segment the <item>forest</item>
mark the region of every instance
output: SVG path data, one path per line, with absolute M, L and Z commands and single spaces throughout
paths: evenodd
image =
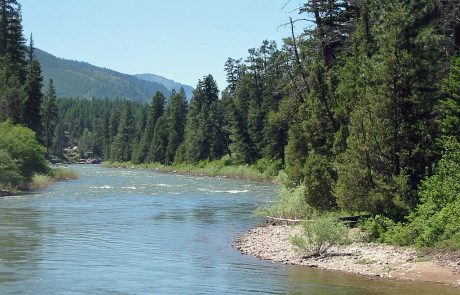
M 187 102 L 184 91 L 174 92 L 167 98 L 158 91 L 147 105 L 125 100 L 86 100 L 75 98 L 58 98 L 51 79 L 46 94 L 42 94 L 43 83 L 39 64 L 34 57 L 32 36 L 28 47 L 22 33 L 20 7 L 16 0 L 1 0 L 0 53 L 1 60 L 0 121 L 4 121 L 0 132 L 8 132 L 12 124 L 30 137 L 30 128 L 43 148 L 34 148 L 42 158 L 64 157 L 63 148 L 78 145 L 79 157 L 100 157 L 107 161 L 172 165 L 183 163 L 195 165 L 225 159 L 226 165 L 257 165 L 280 173 L 284 193 L 272 212 L 282 217 L 306 217 L 313 212 L 345 212 L 349 214 L 368 214 L 373 217 L 363 224 L 375 240 L 396 244 L 460 248 L 460 91 L 460 2 L 456 0 L 307 0 L 298 10 L 298 18 L 289 20 L 285 25 L 291 32 L 280 46 L 272 41 L 263 41 L 260 47 L 249 49 L 246 58 L 230 58 L 224 63 L 228 86 L 220 92 L 211 74 L 197 82 L 191 101 Z M 8 167 L 25 165 L 1 134 L 0 147 L 0 183 L 14 184 L 3 171 L 11 171 Z M 297 25 L 304 29 L 299 36 L 293 32 Z M 29 176 L 18 167 L 18 175 Z M 39 172 L 46 168 L 40 166 L 33 170 Z

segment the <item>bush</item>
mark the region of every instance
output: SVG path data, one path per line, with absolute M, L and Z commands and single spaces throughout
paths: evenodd
M 447 137 L 443 139 L 444 152 L 441 159 L 434 168 L 435 172 L 432 176 L 426 178 L 422 183 L 419 193 L 421 202 L 414 212 L 408 216 L 408 221 L 406 224 L 396 223 L 387 218 L 379 216 L 367 221 L 363 225 L 363 229 L 367 232 L 369 241 L 370 240 L 398 245 L 415 245 L 419 247 L 437 247 L 455 249 L 460 249 L 460 153 L 460 145 L 455 137 Z
M 305 165 L 304 178 L 306 202 L 310 205 L 319 210 L 324 211 L 330 210 L 336 208 L 336 199 L 333 193 L 333 189 L 332 188 L 334 181 L 333 171 L 330 159 L 326 156 L 320 155 L 312 151 L 309 154 Z
M 459 245 L 460 219 L 460 144 L 455 137 L 450 137 L 443 140 L 444 151 L 441 159 L 435 167 L 435 174 L 423 181 L 420 192 L 419 192 L 421 203 L 413 214 L 409 217 L 410 223 L 408 228 L 412 233 L 413 242 L 417 245 L 422 247 L 441 246 L 448 244 Z
M 283 165 L 281 159 L 273 159 L 262 158 L 255 163 L 255 167 L 260 173 L 265 175 L 274 177 L 278 175 L 279 171 L 282 169 Z
M 23 178 L 20 174 L 20 172 L 15 162 L 7 151 L 0 149 L 0 188 L 9 189 L 14 189 L 23 182 Z
M 291 243 L 302 250 L 307 252 L 311 255 L 317 256 L 318 255 L 322 255 L 328 251 L 331 247 L 337 245 L 350 244 L 351 240 L 348 236 L 348 228 L 342 223 L 332 216 L 325 216 L 309 221 L 305 221 L 302 225 L 303 231 L 303 235 L 297 235 L 291 238 Z
M 31 130 L 23 126 L 15 125 L 9 121 L 0 123 L 0 150 L 6 151 L 14 161 L 21 175 L 26 182 L 30 181 L 35 173 L 46 174 L 50 171 L 49 170 L 46 160 L 44 156 L 46 151 L 35 139 L 35 133 Z
M 295 219 L 308 218 L 314 216 L 316 211 L 309 205 L 307 203 L 305 199 L 305 188 L 302 184 L 294 189 L 290 189 L 285 186 L 281 186 L 278 193 L 278 197 L 276 201 L 271 205 L 267 207 L 257 209 L 255 213 L 258 216 L 264 217 L 269 216 L 274 217 Z

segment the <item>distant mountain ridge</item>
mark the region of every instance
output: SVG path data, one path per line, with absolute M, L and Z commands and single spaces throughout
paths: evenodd
M 35 56 L 41 63 L 44 79 L 45 89 L 49 78 L 53 78 L 57 91 L 57 95 L 60 97 L 101 98 L 118 98 L 144 102 L 148 102 L 157 90 L 161 92 L 168 97 L 173 88 L 179 90 L 182 86 L 186 92 L 192 87 L 175 82 L 157 75 L 149 74 L 145 77 L 159 77 L 151 80 L 127 74 L 122 73 L 109 69 L 95 66 L 85 62 L 75 61 L 56 57 L 40 49 L 35 49 Z M 156 81 L 164 81 L 164 84 Z
M 152 82 L 159 83 L 166 87 L 169 91 L 175 90 L 177 91 L 181 89 L 179 88 L 184 88 L 184 90 L 189 100 L 191 99 L 194 88 L 188 85 L 182 84 L 167 78 L 157 75 L 149 73 L 145 73 L 141 74 L 136 74 L 135 76 L 140 79 Z

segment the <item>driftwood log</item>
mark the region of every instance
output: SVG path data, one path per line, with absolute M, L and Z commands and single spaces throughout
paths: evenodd
M 315 220 L 295 219 L 294 219 L 275 217 L 267 216 L 265 217 L 269 220 L 268 223 L 269 224 L 273 225 L 278 224 L 297 224 L 303 222 L 310 222 Z M 354 227 L 358 222 L 364 219 L 371 217 L 371 215 L 359 215 L 355 216 L 350 216 L 338 218 L 340 221 L 350 227 Z

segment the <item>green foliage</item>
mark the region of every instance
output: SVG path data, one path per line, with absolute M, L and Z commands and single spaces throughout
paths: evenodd
M 325 156 L 322 156 L 312 151 L 309 155 L 305 165 L 305 176 L 304 181 L 306 202 L 316 209 L 324 211 L 334 209 L 336 206 L 335 196 L 333 194 L 332 187 L 334 183 L 334 172 L 329 158 Z
M 410 222 L 407 229 L 410 241 L 420 246 L 440 246 L 447 243 L 454 245 L 458 242 L 458 233 L 460 230 L 460 144 L 456 138 L 449 137 L 444 139 L 443 145 L 444 149 L 442 157 L 435 168 L 435 173 L 423 181 L 420 192 L 421 203 L 409 218 Z
M 136 76 L 121 73 L 105 68 L 98 67 L 87 63 L 76 61 L 58 58 L 44 51 L 37 49 L 35 53 L 43 68 L 43 75 L 46 80 L 53 77 L 57 91 L 58 97 L 77 97 L 85 99 L 90 99 L 94 98 L 101 99 L 110 98 L 111 100 L 122 99 L 133 100 L 144 104 L 148 102 L 152 96 L 158 91 L 167 96 L 171 92 L 161 83 L 140 79 Z
M 50 172 L 50 175 L 52 179 L 57 181 L 59 180 L 63 180 L 76 179 L 79 177 L 78 173 L 74 170 L 67 167 L 66 168 L 62 168 L 58 167 L 59 168 L 52 168 Z
M 48 174 L 34 174 L 30 183 L 27 184 L 27 189 L 32 190 L 40 190 L 46 188 L 55 182 L 65 180 L 76 179 L 78 178 L 78 174 L 76 171 L 69 168 L 52 168 Z
M 136 157 L 133 157 L 133 163 L 141 163 L 145 161 L 155 161 L 151 157 L 151 152 L 148 150 L 151 149 L 151 145 L 155 130 L 157 121 L 163 114 L 165 105 L 165 99 L 164 95 L 160 92 L 156 92 L 156 94 L 152 97 L 151 104 L 148 109 L 147 121 L 144 129 L 139 143 L 136 149 Z M 148 156 L 150 152 L 150 157 Z
M 55 133 L 56 126 L 58 123 L 58 114 L 56 90 L 52 79 L 50 79 L 48 83 L 48 90 L 44 98 L 43 102 L 41 106 L 42 127 L 43 141 L 48 153 L 49 153 L 52 146 Z
M 276 177 L 283 166 L 281 159 L 271 159 L 263 158 L 259 160 L 254 164 L 255 169 L 256 169 L 261 173 L 268 176 L 272 177 Z
M 23 178 L 20 173 L 19 169 L 16 163 L 11 156 L 6 150 L 0 149 L 0 188 L 9 189 L 13 189 L 18 187 L 23 182 Z
M 291 242 L 302 251 L 306 251 L 311 255 L 322 255 L 328 251 L 333 246 L 337 245 L 350 244 L 352 240 L 348 238 L 348 228 L 342 223 L 333 217 L 331 216 L 323 216 L 313 220 L 309 220 L 302 223 L 302 227 L 303 231 L 302 235 L 297 235 L 291 238 Z
M 0 123 L 0 149 L 8 153 L 15 162 L 21 175 L 26 182 L 31 180 L 33 175 L 36 173 L 41 173 L 46 174 L 49 168 L 44 157 L 45 149 L 36 141 L 34 132 L 24 126 L 15 125 L 9 121 Z
M 132 143 L 134 132 L 134 125 L 135 127 L 131 103 L 127 100 L 123 105 L 122 113 L 121 114 L 116 136 L 113 140 L 111 148 L 111 159 L 119 161 L 128 161 L 131 159 L 132 151 Z
M 178 162 L 171 165 L 164 165 L 160 163 L 152 163 L 134 164 L 130 162 L 104 162 L 101 164 L 105 167 L 124 168 L 156 169 L 156 171 L 204 176 L 242 179 L 251 181 L 272 182 L 274 181 L 273 177 L 268 176 L 260 172 L 252 166 L 244 165 L 234 165 L 227 155 L 220 160 L 210 161 L 205 160 L 195 164 L 188 164 L 184 162 Z
M 442 89 L 445 97 L 440 101 L 439 107 L 442 112 L 442 116 L 437 122 L 440 130 L 444 136 L 456 136 L 460 142 L 460 57 L 456 56 L 453 60 L 451 66 L 450 72 L 448 76 L 444 81 Z
M 366 234 L 365 236 L 366 240 L 370 242 L 370 241 L 385 242 L 389 240 L 387 234 L 390 230 L 396 226 L 395 222 L 389 218 L 379 215 L 374 217 L 366 220 L 361 223 L 361 227 Z
M 41 108 L 43 97 L 42 90 L 43 84 L 43 80 L 40 63 L 35 58 L 30 62 L 29 69 L 27 75 L 27 79 L 25 85 L 25 90 L 27 95 L 26 99 L 24 103 L 23 118 L 25 124 L 36 133 L 38 139 L 41 139 L 42 125 Z
M 300 185 L 294 189 L 290 189 L 285 186 L 280 186 L 277 198 L 274 203 L 264 208 L 260 208 L 255 211 L 256 215 L 263 217 L 269 216 L 282 218 L 295 219 L 309 218 L 315 215 L 316 210 L 307 203 L 305 197 L 305 185 Z
M 86 128 L 83 131 L 82 135 L 80 138 L 78 145 L 78 149 L 80 156 L 80 157 L 84 157 L 88 155 L 91 151 L 91 154 L 93 149 L 94 144 L 94 140 L 95 140 L 91 132 Z
M 224 150 L 224 143 L 222 135 L 222 118 L 220 101 L 218 99 L 218 91 L 216 83 L 210 74 L 199 81 L 190 103 L 185 132 L 184 146 L 185 152 L 185 160 L 190 163 L 196 163 L 203 160 L 214 160 L 222 157 Z
M 173 91 L 167 105 L 166 114 L 167 132 L 168 136 L 167 140 L 167 144 L 165 152 L 165 164 L 173 164 L 176 152 L 184 138 L 184 131 L 186 122 L 187 110 L 187 103 L 185 93 L 186 92 L 182 89 L 177 93 Z

